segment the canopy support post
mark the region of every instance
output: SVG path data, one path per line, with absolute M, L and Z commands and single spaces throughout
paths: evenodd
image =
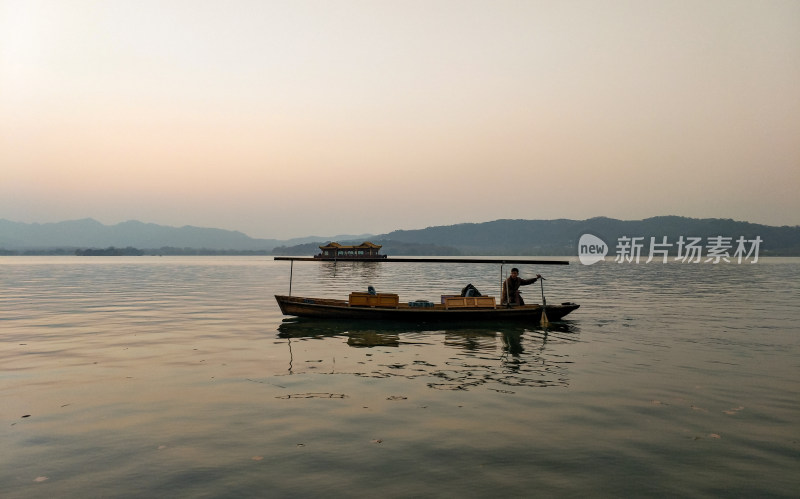
M 500 273 L 500 286 L 501 306 L 502 304 L 502 300 L 504 283 L 503 276 L 503 268 L 504 264 L 502 263 L 501 262 Z
M 291 260 L 290 263 L 290 273 L 289 292 L 289 296 L 291 296 L 292 292 L 292 287 L 293 267 L 293 261 L 295 260 Z

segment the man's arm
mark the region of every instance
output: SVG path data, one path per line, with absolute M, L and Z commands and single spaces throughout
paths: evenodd
M 537 276 L 531 279 L 521 279 L 520 281 L 520 285 L 527 285 L 535 283 L 537 280 L 541 278 L 541 275 L 537 274 Z

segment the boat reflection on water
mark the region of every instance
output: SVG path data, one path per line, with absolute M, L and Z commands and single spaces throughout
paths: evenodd
M 437 323 L 414 323 L 359 320 L 347 321 L 339 319 L 332 320 L 297 317 L 285 318 L 278 327 L 279 337 L 284 338 L 321 338 L 335 336 L 345 336 L 362 333 L 370 333 L 390 335 L 396 336 L 403 333 L 444 333 L 458 337 L 483 337 L 494 338 L 498 333 L 521 334 L 525 332 L 531 332 L 539 335 L 553 333 L 577 334 L 579 331 L 577 323 L 570 321 L 551 322 L 544 326 L 537 324 L 526 326 L 517 324 L 505 325 L 499 325 L 493 322 L 482 322 L 478 321 Z
M 500 326 L 485 324 L 443 325 L 370 323 L 365 321 L 348 322 L 294 318 L 284 320 L 278 327 L 278 336 L 288 340 L 290 353 L 290 373 L 295 373 L 292 366 L 301 365 L 292 354 L 292 340 L 324 340 L 334 338 L 345 339 L 348 347 L 367 349 L 383 347 L 368 354 L 368 365 L 363 362 L 345 367 L 340 357 L 335 371 L 340 374 L 344 371 L 361 376 L 380 377 L 399 376 L 425 379 L 431 389 L 462 390 L 482 385 L 503 393 L 514 387 L 568 386 L 568 367 L 572 361 L 562 351 L 562 345 L 579 341 L 579 327 L 571 322 L 551 323 L 545 327 Z M 328 344 L 325 348 L 340 348 Z
M 400 343 L 399 335 L 404 329 L 393 330 L 382 323 L 371 326 L 363 321 L 350 323 L 342 321 L 334 321 L 297 318 L 283 320 L 278 329 L 280 338 L 293 339 L 308 339 L 332 337 L 347 337 L 347 344 L 354 347 L 374 347 L 381 346 L 398 347 Z
M 398 347 L 400 343 L 399 335 L 382 333 L 375 331 L 359 331 L 348 334 L 347 344 L 352 347 L 374 347 L 378 346 L 389 347 Z

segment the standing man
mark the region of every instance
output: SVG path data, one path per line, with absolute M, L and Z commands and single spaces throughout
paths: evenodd
M 524 305 L 524 301 L 518 289 L 522 286 L 532 284 L 542 277 L 538 273 L 535 278 L 529 279 L 523 279 L 519 277 L 519 271 L 516 267 L 511 269 L 511 274 L 505 281 L 503 285 L 501 304 L 520 305 Z

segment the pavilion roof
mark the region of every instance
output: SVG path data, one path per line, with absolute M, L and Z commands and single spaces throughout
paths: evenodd
M 358 245 L 345 246 L 335 242 L 331 242 L 325 245 L 318 247 L 322 250 L 329 249 L 339 249 L 343 250 L 354 249 L 380 249 L 383 245 L 377 245 L 368 241 L 366 241 Z

